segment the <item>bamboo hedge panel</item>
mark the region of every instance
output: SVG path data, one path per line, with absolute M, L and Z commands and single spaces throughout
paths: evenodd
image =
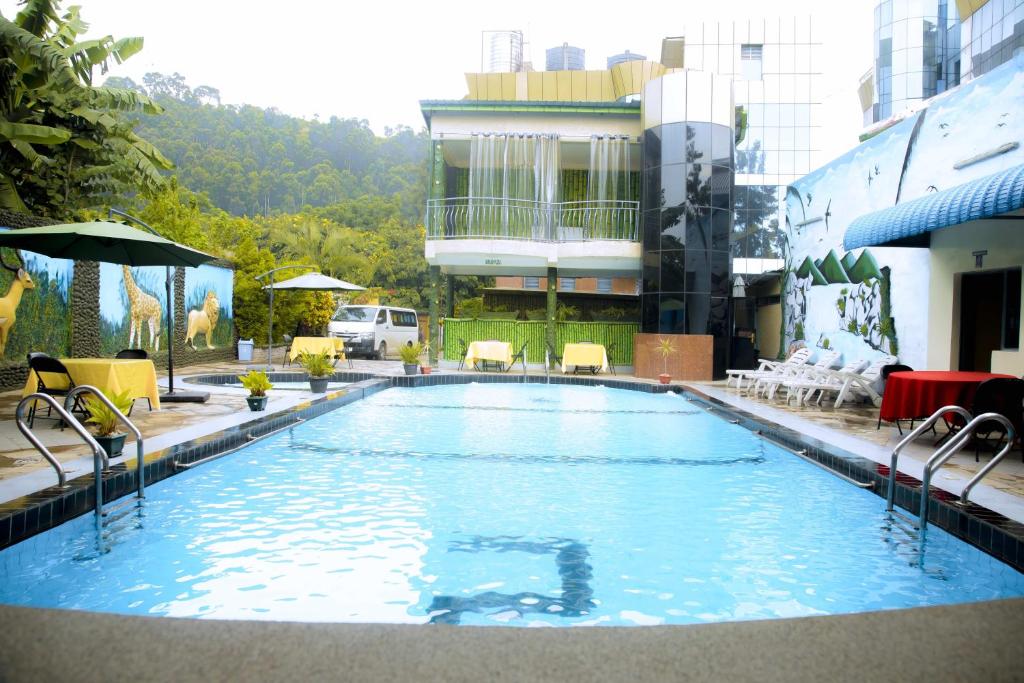
M 525 342 L 527 346 L 527 360 L 531 363 L 542 363 L 544 359 L 546 322 L 540 321 L 494 320 L 445 318 L 444 323 L 443 357 L 449 360 L 458 360 L 461 352 L 460 339 L 468 344 L 477 341 L 497 339 L 511 343 L 515 353 Z M 555 322 L 556 347 L 560 354 L 565 344 L 588 341 L 609 347 L 615 345 L 609 360 L 617 365 L 632 365 L 633 335 L 639 331 L 639 325 L 635 323 L 603 322 Z

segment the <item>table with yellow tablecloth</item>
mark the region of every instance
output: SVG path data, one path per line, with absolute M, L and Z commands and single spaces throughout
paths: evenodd
M 341 359 L 345 359 L 344 348 L 344 339 L 333 337 L 295 337 L 291 342 L 290 352 L 288 357 L 291 362 L 297 360 L 300 354 L 305 353 L 317 354 L 326 353 L 332 358 L 336 356 Z
M 567 372 L 568 366 L 574 366 L 575 370 L 582 367 L 593 368 L 600 368 L 601 372 L 608 372 L 608 361 L 605 347 L 601 344 L 583 343 L 568 343 L 563 347 L 562 364 L 561 369 L 563 373 Z
M 476 363 L 488 361 L 502 364 L 507 366 L 511 364 L 513 355 L 511 343 L 494 340 L 488 341 L 475 341 L 470 343 L 467 352 L 465 359 L 465 365 L 475 366 Z
M 131 399 L 147 398 L 153 410 L 160 410 L 159 390 L 153 360 L 142 359 L 79 358 L 61 359 L 76 386 L 87 385 L 95 386 L 109 396 L 127 390 Z M 43 372 L 43 380 L 48 388 L 62 389 L 67 387 L 66 377 Z M 30 371 L 22 396 L 26 396 L 36 391 L 38 387 L 37 377 L 35 371 Z

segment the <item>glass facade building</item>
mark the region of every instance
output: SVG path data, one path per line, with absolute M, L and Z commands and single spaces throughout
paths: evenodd
M 643 90 L 642 120 L 643 130 L 642 212 L 643 262 L 641 305 L 641 330 L 671 334 L 709 334 L 715 337 L 715 375 L 724 371 L 729 325 L 730 264 L 729 243 L 732 221 L 732 185 L 734 158 L 733 101 L 731 79 L 713 74 L 688 70 L 669 74 L 648 83 Z
M 874 7 L 874 53 L 872 99 L 863 101 L 865 126 L 883 121 L 919 102 L 930 98 L 986 72 L 1007 61 L 1024 46 L 1024 0 L 988 0 L 984 2 L 959 3 L 952 0 L 883 0 Z M 970 14 L 960 15 L 961 8 Z
M 735 185 L 731 204 L 734 216 L 730 247 L 734 274 L 753 275 L 781 268 L 783 255 L 784 198 L 787 185 L 810 172 L 820 164 L 817 119 L 818 103 L 815 98 L 817 75 L 814 70 L 814 60 L 818 45 L 813 41 L 811 17 L 754 19 L 728 23 L 703 23 L 687 27 L 685 34 L 685 65 L 687 69 L 703 70 L 732 78 L 736 112 Z
M 546 49 L 546 71 L 572 70 L 576 71 L 585 69 L 585 50 L 582 48 L 571 46 L 565 43 L 562 46 Z

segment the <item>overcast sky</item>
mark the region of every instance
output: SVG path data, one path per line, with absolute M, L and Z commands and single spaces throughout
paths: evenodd
M 821 120 L 828 146 L 820 158 L 823 163 L 855 145 L 862 118 L 855 91 L 859 77 L 871 67 L 872 0 L 823 1 L 799 0 L 718 0 L 714 3 L 650 0 L 622 3 L 521 0 L 499 3 L 477 1 L 423 2 L 356 0 L 75 0 L 85 20 L 91 24 L 90 37 L 111 34 L 117 38 L 135 35 L 145 37 L 145 50 L 109 73 L 140 80 L 147 71 L 184 74 L 190 86 L 209 85 L 219 89 L 224 103 L 246 103 L 308 118 L 353 117 L 366 119 L 376 131 L 399 124 L 422 128 L 418 100 L 460 98 L 467 94 L 463 73 L 480 70 L 481 30 L 523 29 L 533 63 L 543 69 L 544 49 L 564 42 L 585 48 L 588 69 L 605 68 L 605 57 L 628 49 L 658 60 L 663 36 L 681 34 L 685 22 L 697 19 L 733 20 L 767 16 L 812 16 L 818 50 Z M 10 20 L 19 9 L 15 0 L 0 0 L 0 12 Z

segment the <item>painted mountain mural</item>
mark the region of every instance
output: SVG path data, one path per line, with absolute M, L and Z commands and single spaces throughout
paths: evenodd
M 876 259 L 869 250 L 865 249 L 858 258 L 854 259 L 853 254 L 849 251 L 841 258 L 831 249 L 823 259 L 814 262 L 808 255 L 794 274 L 799 278 L 804 279 L 810 277 L 812 286 L 835 284 L 859 284 L 872 279 L 878 280 L 882 279 L 882 274 Z

